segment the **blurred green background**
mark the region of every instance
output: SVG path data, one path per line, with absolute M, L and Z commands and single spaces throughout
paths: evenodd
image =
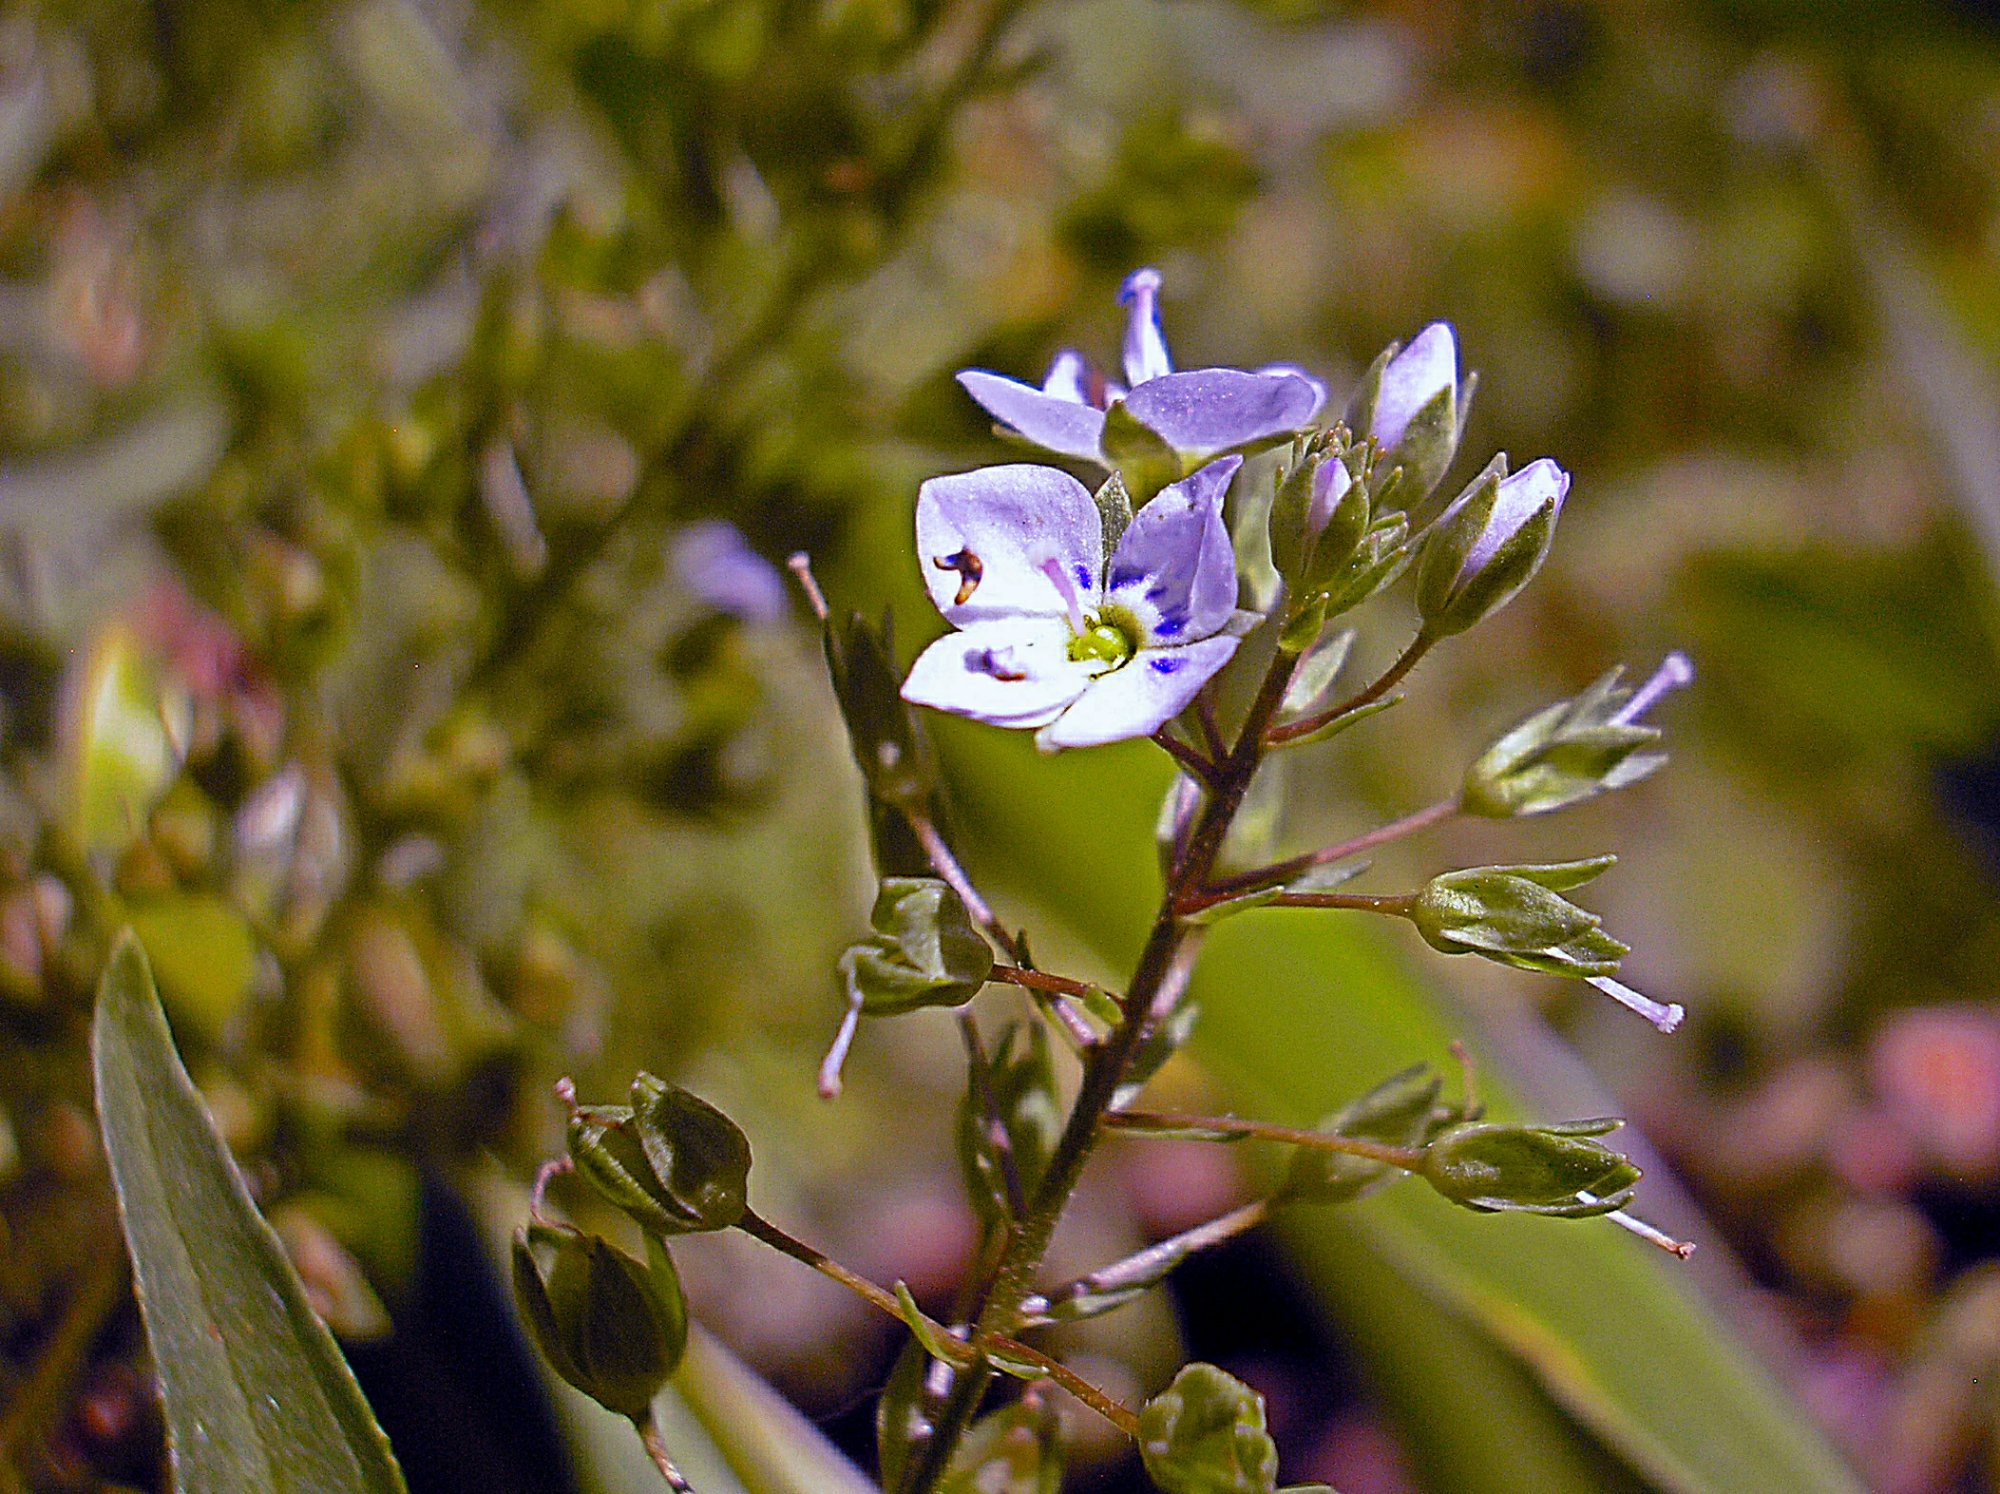
M 1419 671 L 1405 706 L 1296 765 L 1284 833 L 1303 846 L 1434 800 L 1497 731 L 1608 667 L 1687 648 L 1700 682 L 1663 711 L 1675 763 L 1633 792 L 1532 827 L 1466 826 L 1380 860 L 1385 886 L 1452 864 L 1619 851 L 1596 906 L 1633 946 L 1632 983 L 1692 1013 L 1671 1040 L 1556 982 L 1463 968 L 1335 921 L 1254 913 L 1212 942 L 1194 1051 L 1160 1080 L 1173 1096 L 1305 1124 L 1396 1068 L 1473 1040 L 1503 1109 L 1630 1115 L 1655 1151 L 1645 1212 L 1703 1246 L 1682 1268 L 1600 1223 L 1470 1219 L 1399 1191 L 1256 1238 L 1064 1346 L 1130 1400 L 1201 1352 L 1267 1393 L 1288 1476 L 1358 1493 L 1839 1488 L 1808 1427 L 1823 1427 L 1873 1488 L 1910 1494 L 2000 1487 L 2000 1008 L 2000 14 L 1989 4 L 1086 0 L 16 0 L 0 29 L 0 1489 L 162 1488 L 158 1420 L 91 1114 L 87 1004 L 111 930 L 129 919 L 148 943 L 188 1062 L 422 1490 L 608 1488 L 587 1414 L 550 1408 L 484 1261 L 560 1131 L 554 1077 L 606 1099 L 643 1065 L 729 1108 L 756 1142 L 758 1207 L 873 1275 L 946 1300 L 971 1239 L 946 1123 L 961 1076 L 955 1034 L 937 1013 L 865 1028 L 840 1102 L 815 1099 L 810 1074 L 838 1013 L 831 961 L 866 917 L 864 815 L 806 613 L 766 565 L 806 548 L 838 607 L 896 608 L 904 655 L 932 631 L 906 538 L 918 481 L 1010 454 L 949 376 L 972 364 L 1035 377 L 1058 346 L 1115 351 L 1119 277 L 1156 263 L 1180 363 L 1301 362 L 1341 391 L 1385 343 L 1446 317 L 1482 381 L 1463 462 L 1553 455 L 1576 475 L 1553 562 L 1521 601 Z M 1038 761 L 1027 742 L 951 721 L 937 727 L 968 857 L 1049 964 L 1114 980 L 1157 896 L 1149 834 L 1165 766 L 1140 745 Z M 732 1238 L 685 1252 L 697 1315 L 859 1456 L 895 1334 L 822 1284 Z M 1247 1152 L 1124 1142 L 1106 1147 L 1058 1247 L 1081 1270 L 1243 1197 Z M 1141 1487 L 1082 1418 L 1075 1488 Z M 1395 597 L 1364 615 L 1363 655 L 1385 661 L 1404 639 Z

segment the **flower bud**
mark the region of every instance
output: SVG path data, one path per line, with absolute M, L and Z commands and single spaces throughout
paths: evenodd
M 516 1230 L 512 1247 L 513 1282 L 519 1311 L 551 1367 L 567 1383 L 618 1414 L 640 1422 L 680 1362 L 687 1336 L 687 1312 L 677 1276 L 663 1247 L 649 1240 L 649 1267 L 600 1239 L 567 1226 L 537 1222 Z
M 1573 863 L 1487 867 L 1450 872 L 1432 879 L 1414 898 L 1406 914 L 1427 942 L 1447 954 L 1473 953 L 1515 968 L 1578 978 L 1613 974 L 1628 947 L 1601 930 L 1599 918 L 1559 895 L 1597 877 L 1616 860 L 1608 856 Z
M 1641 1172 L 1637 1165 L 1593 1139 L 1619 1127 L 1617 1119 L 1598 1119 L 1541 1127 L 1496 1123 L 1466 1123 L 1444 1130 L 1424 1151 L 1422 1174 L 1437 1192 L 1458 1205 L 1479 1212 L 1518 1211 L 1566 1217 L 1583 1217 L 1611 1212 L 1629 1202 Z
M 1504 475 L 1504 458 L 1500 458 L 1439 518 L 1426 543 L 1417 581 L 1417 603 L 1427 631 L 1438 638 L 1464 632 L 1511 601 L 1535 574 L 1547 556 L 1570 478 L 1556 463 L 1544 457 L 1511 476 Z
M 1457 376 L 1457 350 L 1450 326 L 1434 322 L 1403 348 L 1392 347 L 1372 366 L 1356 392 L 1349 413 L 1349 426 L 1372 437 L 1384 451 L 1383 475 L 1399 467 L 1402 474 L 1393 481 L 1393 500 L 1399 507 L 1414 508 L 1436 486 L 1456 454 L 1463 415 Z

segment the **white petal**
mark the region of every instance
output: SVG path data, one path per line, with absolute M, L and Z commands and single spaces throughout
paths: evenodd
M 1175 645 L 1207 637 L 1222 629 L 1235 605 L 1237 590 L 1234 550 L 1222 518 L 1223 499 L 1241 458 L 1231 457 L 1213 463 L 1163 490 L 1137 514 L 1124 533 L 1111 560 L 1106 581 L 1107 595 L 1131 611 L 1147 632 L 1144 642 Z
M 1400 440 L 1411 419 L 1441 390 L 1456 388 L 1457 354 L 1452 330 L 1446 323 L 1432 323 L 1389 361 L 1382 374 L 1369 431 L 1384 448 L 1393 448 Z
M 1098 408 L 983 370 L 967 370 L 956 376 L 964 389 L 996 419 L 1032 442 L 1060 454 L 1101 463 L 1100 446 L 1105 415 Z
M 1046 569 L 1053 561 L 1072 582 L 1083 607 L 1095 605 L 1102 566 L 1103 524 L 1088 489 L 1058 468 L 1013 463 L 933 479 L 922 484 L 915 514 L 918 557 L 933 601 L 948 620 L 962 625 L 982 618 L 1031 615 L 1067 616 L 1067 602 Z
M 1185 708 L 1201 688 L 1232 657 L 1240 640 L 1225 634 L 1178 648 L 1144 648 L 1123 666 L 1093 681 L 1080 698 L 1037 736 L 1037 745 L 1045 749 L 1091 746 L 1129 738 L 1149 736 Z
M 919 654 L 901 690 L 904 700 L 1005 727 L 1039 727 L 1052 720 L 1089 686 L 1093 667 L 1072 662 L 1067 655 L 1071 634 L 1066 624 L 1058 619 L 1013 618 L 980 622 L 940 638 Z
M 1129 308 L 1123 352 L 1124 367 L 1128 384 L 1134 388 L 1150 380 L 1172 372 L 1172 366 L 1159 320 L 1157 297 L 1162 278 L 1157 270 L 1148 268 L 1135 271 L 1127 277 L 1119 293 L 1119 300 Z
M 1501 481 L 1487 523 L 1469 551 L 1459 574 L 1466 577 L 1478 571 L 1543 505 L 1554 504 L 1558 514 L 1571 482 L 1568 474 L 1551 459 L 1541 458 Z

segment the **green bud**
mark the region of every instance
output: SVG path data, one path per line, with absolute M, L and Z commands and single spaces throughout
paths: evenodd
M 1427 631 L 1438 638 L 1464 632 L 1505 605 L 1531 580 L 1549 552 L 1570 477 L 1551 461 L 1543 458 L 1508 476 L 1503 454 L 1440 517 L 1429 533 L 1418 570 L 1416 601 Z
M 1612 669 L 1575 698 L 1543 708 L 1501 737 L 1469 768 L 1461 792 L 1461 809 L 1491 819 L 1546 813 L 1640 780 L 1665 763 L 1665 754 L 1643 750 L 1659 741 L 1659 729 L 1639 723 L 1635 717 L 1660 693 L 1692 678 L 1692 671 L 1683 655 L 1673 654 L 1638 695 L 1617 685 L 1621 670 Z
M 1480 1212 L 1516 1211 L 1581 1218 L 1620 1209 L 1630 1200 L 1641 1169 L 1594 1139 L 1615 1129 L 1622 1123 L 1613 1118 L 1538 1127 L 1497 1123 L 1472 1123 L 1450 1127 L 1433 1140 L 1424 1153 L 1423 1175 L 1440 1194 L 1460 1206 Z
M 1322 592 L 1340 575 L 1372 523 L 1373 509 L 1368 484 L 1354 476 L 1357 457 L 1349 458 L 1345 428 L 1338 427 L 1295 443 L 1293 463 L 1276 486 L 1269 522 L 1269 536 L 1274 565 L 1301 600 Z
M 884 877 L 870 918 L 876 934 L 845 951 L 838 964 L 850 999 L 871 1015 L 893 1015 L 926 1006 L 958 1006 L 971 999 L 987 981 L 994 963 L 991 949 L 974 926 L 958 894 L 939 879 L 919 877 Z
M 1596 878 L 1616 860 L 1609 855 L 1582 862 L 1478 868 L 1445 873 L 1431 880 L 1414 898 L 1406 914 L 1427 942 L 1445 954 L 1473 953 L 1520 969 L 1573 977 L 1605 976 L 1615 972 L 1628 947 L 1601 930 L 1599 917 L 1571 903 L 1559 894 Z
M 1168 1388 L 1146 1404 L 1140 1415 L 1139 1446 L 1146 1471 L 1163 1494 L 1274 1494 L 1277 1468 L 1276 1449 L 1266 1430 L 1264 1399 L 1251 1388 L 1213 1365 L 1198 1362 L 1182 1368 Z
M 650 1233 L 663 1235 L 710 1231 L 733 1227 L 747 1207 L 747 1174 L 752 1160 L 746 1137 L 724 1114 L 690 1093 L 642 1072 L 632 1083 L 632 1106 L 576 1106 L 568 1125 L 568 1149 L 582 1176 Z
M 1459 1118 L 1457 1112 L 1438 1106 L 1443 1082 L 1427 1065 L 1420 1064 L 1395 1075 L 1322 1120 L 1316 1129 L 1322 1133 L 1410 1148 L 1422 1148 L 1434 1130 Z M 1296 1150 L 1282 1190 L 1286 1199 L 1307 1203 L 1338 1203 L 1360 1197 L 1400 1175 L 1397 1169 L 1371 1159 L 1301 1147 Z
M 649 1240 L 650 1265 L 643 1264 L 599 1238 L 566 1226 L 536 1222 L 515 1231 L 512 1248 L 513 1283 L 519 1309 L 544 1357 L 564 1381 L 612 1411 L 638 1422 L 648 1417 L 651 1402 L 679 1364 L 687 1337 L 687 1312 L 678 1279 L 665 1248 Z
M 1004 1221 L 1012 1217 L 1012 1200 L 991 1122 L 996 1117 L 1005 1137 L 1015 1175 L 1025 1197 L 1033 1197 L 1061 1134 L 1066 1115 L 1057 1084 L 1045 1028 L 1038 1021 L 1010 1024 L 981 1074 L 975 1071 L 959 1106 L 956 1145 L 968 1195 L 981 1214 L 989 1220 Z
M 1342 566 L 1325 582 L 1323 617 L 1332 618 L 1354 608 L 1395 582 L 1407 567 L 1416 552 L 1409 542 L 1408 517 L 1401 511 L 1385 514 L 1372 522 Z

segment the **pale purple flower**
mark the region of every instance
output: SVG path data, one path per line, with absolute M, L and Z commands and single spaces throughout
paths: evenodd
M 1281 436 L 1308 425 L 1325 400 L 1324 386 L 1297 368 L 1277 364 L 1255 371 L 1214 368 L 1175 372 L 1158 319 L 1159 272 L 1146 268 L 1129 275 L 1119 295 L 1129 312 L 1123 352 L 1124 385 L 1097 375 L 1080 353 L 1068 349 L 1057 354 L 1040 388 L 992 372 L 968 369 L 957 376 L 965 390 L 1001 423 L 1033 443 L 1060 454 L 1109 465 L 1101 446 L 1107 408 L 1122 401 L 1128 413 L 1167 442 L 1190 469 L 1213 456 Z
M 1450 325 L 1440 322 L 1426 327 L 1411 343 L 1397 352 L 1383 368 L 1367 432 L 1386 450 L 1397 447 L 1411 421 L 1443 391 L 1454 403 L 1457 398 L 1457 350 Z
M 675 579 L 682 588 L 709 607 L 747 622 L 767 624 L 782 620 L 788 613 L 786 589 L 777 569 L 754 550 L 732 523 L 718 519 L 694 523 L 681 531 L 672 545 L 671 562 Z
M 1042 749 L 1089 746 L 1151 734 L 1181 711 L 1232 655 L 1257 615 L 1238 611 L 1234 553 L 1222 517 L 1222 500 L 1241 458 L 1217 460 L 1164 490 L 1135 516 L 1107 559 L 1100 512 L 1086 487 L 1059 469 L 1018 463 L 929 480 L 919 492 L 916 527 L 919 558 L 933 601 L 955 630 L 928 647 L 916 661 L 901 692 L 906 700 L 1001 726 L 1037 730 Z

